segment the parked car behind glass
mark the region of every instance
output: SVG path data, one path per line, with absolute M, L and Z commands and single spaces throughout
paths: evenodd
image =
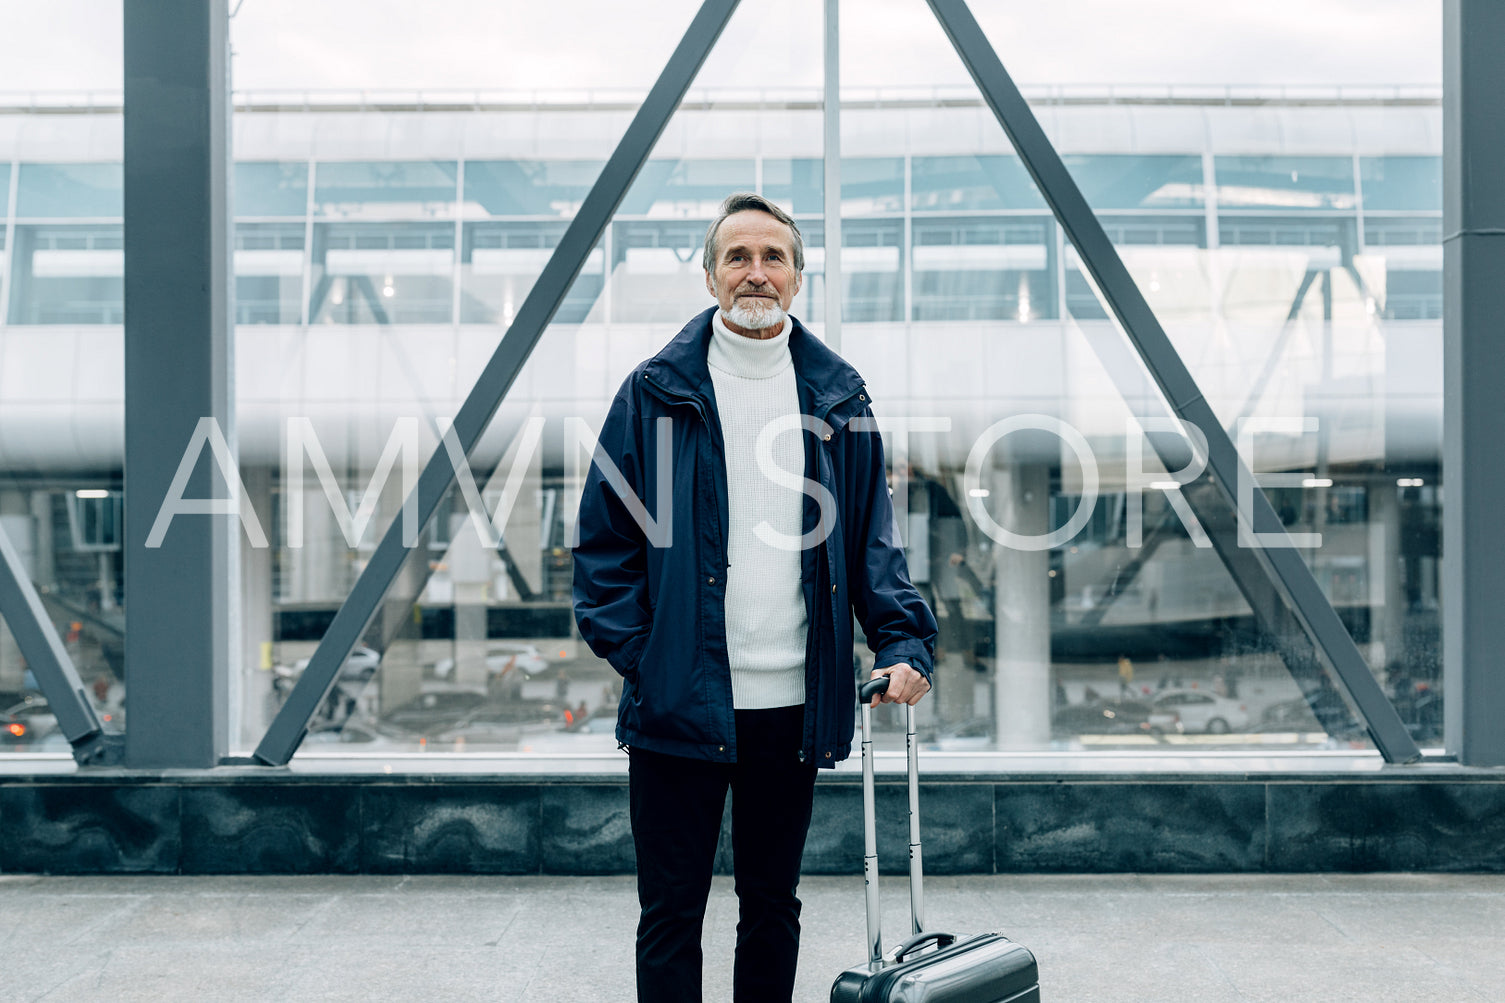
M 1112 702 L 1096 700 L 1078 704 L 1073 704 L 1060 708 L 1052 719 L 1052 732 L 1070 734 L 1160 734 L 1180 730 L 1180 724 L 1174 711 L 1131 700 Z
M 1198 690 L 1167 690 L 1155 695 L 1154 702 L 1157 708 L 1177 714 L 1185 731 L 1199 733 L 1226 734 L 1232 731 L 1246 731 L 1250 724 L 1250 716 L 1245 705 L 1235 700 Z

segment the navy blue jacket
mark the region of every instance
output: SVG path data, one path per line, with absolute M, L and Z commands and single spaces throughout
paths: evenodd
M 695 317 L 664 349 L 631 372 L 610 406 L 584 487 L 574 557 L 574 607 L 581 635 L 596 655 L 605 658 L 624 678 L 617 733 L 619 743 L 663 753 L 722 762 L 736 761 L 734 708 L 725 633 L 728 491 L 721 429 L 707 357 L 714 307 Z M 910 581 L 887 490 L 881 436 L 874 430 L 866 387 L 854 369 L 793 319 L 790 347 L 801 412 L 824 423 L 817 433 L 805 431 L 805 477 L 827 489 L 835 500 L 833 523 L 823 542 L 802 551 L 802 575 L 809 626 L 803 756 L 826 768 L 847 757 L 852 747 L 855 707 L 852 611 L 861 623 L 879 668 L 905 661 L 930 678 L 937 624 Z M 602 457 L 613 462 L 650 519 L 672 519 L 671 532 L 654 545 L 603 474 Z M 672 443 L 672 498 L 660 499 L 657 435 L 668 434 Z M 804 533 L 816 532 L 823 513 L 813 484 L 805 484 Z

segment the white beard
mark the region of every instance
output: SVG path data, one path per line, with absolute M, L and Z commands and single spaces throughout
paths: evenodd
M 786 316 L 785 312 L 776 301 L 739 298 L 735 300 L 730 310 L 726 311 L 727 317 L 732 323 L 745 330 L 765 330 L 777 327 L 782 324 Z

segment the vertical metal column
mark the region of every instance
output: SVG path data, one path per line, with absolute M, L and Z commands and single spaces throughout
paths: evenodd
M 210 767 L 227 748 L 228 671 L 233 587 L 232 531 L 240 531 L 233 517 L 176 517 L 159 548 L 146 547 L 148 534 L 200 417 L 215 417 L 232 445 L 231 245 L 227 7 L 223 0 L 157 0 L 124 4 L 125 494 L 126 679 L 131 703 L 125 761 L 135 767 Z M 227 497 L 207 450 L 184 495 L 188 498 Z
M 839 0 L 825 0 L 823 132 L 823 185 L 824 253 L 823 276 L 825 289 L 824 306 L 824 341 L 834 351 L 841 351 L 842 274 L 841 269 L 841 159 L 839 33 Z
M 1500 320 L 1505 312 L 1505 176 L 1505 120 L 1498 113 L 1498 96 L 1505 87 L 1505 64 L 1498 55 L 1505 38 L 1505 5 L 1493 0 L 1446 0 L 1444 5 L 1443 190 L 1444 266 L 1444 401 L 1443 456 L 1445 485 L 1442 602 L 1446 747 L 1463 765 L 1505 766 L 1505 663 L 1505 619 L 1499 615 L 1499 597 L 1505 593 L 1505 524 L 1500 520 L 1499 501 L 1505 494 L 1505 456 L 1499 448 L 1505 425 L 1498 398 L 1505 385 L 1505 356 L 1499 340 Z

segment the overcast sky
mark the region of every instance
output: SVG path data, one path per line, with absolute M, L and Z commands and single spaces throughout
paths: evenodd
M 231 26 L 236 89 L 483 89 L 648 87 L 698 6 L 698 0 L 657 0 L 650 4 L 605 0 L 242 0 Z M 973 0 L 972 7 L 1013 77 L 1022 84 L 1441 84 L 1441 0 Z M 120 90 L 121 0 L 0 0 L 0 91 Z M 842 7 L 844 80 L 853 86 L 961 84 L 966 76 L 923 0 L 845 0 Z M 746 0 L 733 19 L 697 84 L 720 87 L 818 86 L 821 81 L 821 0 Z

